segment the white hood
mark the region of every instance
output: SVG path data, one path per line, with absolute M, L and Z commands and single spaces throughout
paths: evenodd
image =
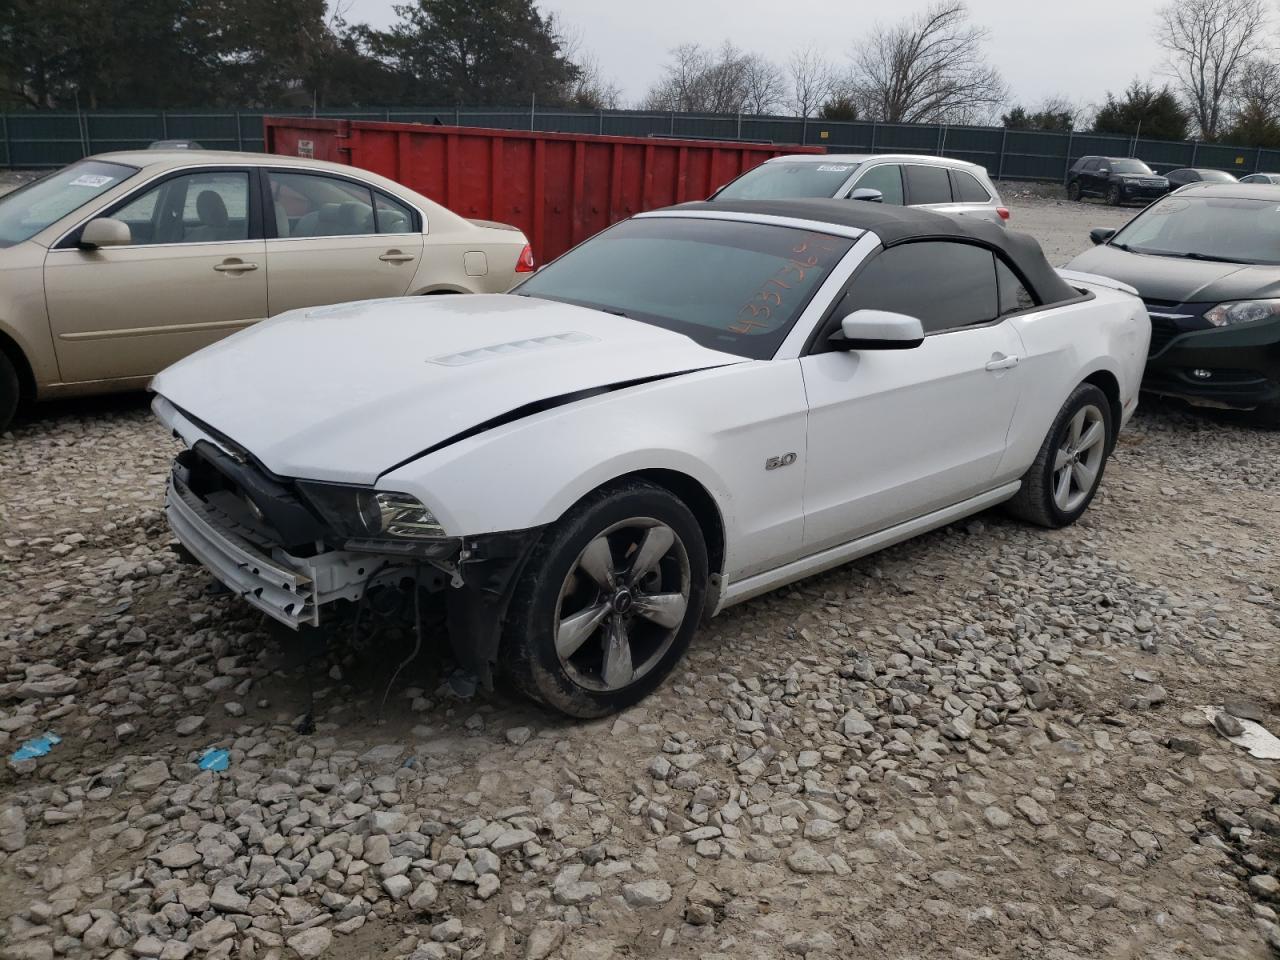
M 463 432 L 530 404 L 597 387 L 741 362 L 741 357 L 704 348 L 682 335 L 591 309 L 511 295 L 457 295 L 359 302 L 282 314 L 208 347 L 160 372 L 152 388 L 182 410 L 242 446 L 278 476 L 368 484 L 389 468 Z

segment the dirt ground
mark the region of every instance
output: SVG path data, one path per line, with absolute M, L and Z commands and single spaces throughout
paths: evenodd
M 610 720 L 577 724 L 471 685 L 451 671 L 438 636 L 395 677 L 412 647 L 393 622 L 334 637 L 314 675 L 317 731 L 296 733 L 307 690 L 299 645 L 170 554 L 161 496 L 174 446 L 138 396 L 46 404 L 0 437 L 0 747 L 6 756 L 47 730 L 62 737 L 45 755 L 0 770 L 0 956 L 16 960 L 62 957 L 603 958 L 1266 958 L 1280 945 L 1277 768 L 1225 739 L 1198 708 L 1226 703 L 1280 731 L 1276 638 L 1280 573 L 1280 435 L 1239 417 L 1200 414 L 1146 399 L 1120 443 L 1093 506 L 1076 527 L 1047 533 L 990 512 L 732 609 L 699 634 L 682 669 L 642 706 Z M 1088 228 L 1119 225 L 1134 212 L 1006 194 L 1016 227 L 1033 233 L 1058 265 L 1088 244 Z M 210 747 L 228 751 L 225 772 L 200 771 L 196 762 Z

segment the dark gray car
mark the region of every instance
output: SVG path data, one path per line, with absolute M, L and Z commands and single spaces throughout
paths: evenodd
M 1151 205 L 1118 231 L 1097 229 L 1090 235 L 1096 247 L 1074 258 L 1067 268 L 1120 280 L 1137 289 L 1151 316 L 1152 332 L 1143 388 L 1150 392 L 1179 397 L 1198 405 L 1260 411 L 1270 422 L 1280 424 L 1280 185 L 1191 184 Z

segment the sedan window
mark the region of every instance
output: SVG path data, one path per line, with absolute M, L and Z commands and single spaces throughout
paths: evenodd
M 901 172 L 901 167 L 897 164 L 879 164 L 868 169 L 853 186 L 853 190 L 867 188 L 880 191 L 882 195 L 882 202 L 889 204 L 904 205 L 904 196 Z
M 243 171 L 208 171 L 170 178 L 136 195 L 109 215 L 129 225 L 132 245 L 148 245 L 168 243 L 224 242 L 248 239 L 249 233 L 248 195 L 249 174 Z
M 536 273 L 513 291 L 517 294 L 581 305 L 682 333 L 704 346 L 756 359 L 771 358 L 819 286 L 852 245 L 851 239 L 799 228 L 688 217 L 642 217 L 623 222 L 590 239 Z
M 302 238 L 365 235 L 377 233 L 372 192 L 369 187 L 339 178 L 320 175 L 269 171 L 267 175 L 270 187 L 278 237 Z
M 1136 253 L 1201 260 L 1280 265 L 1280 210 L 1275 201 L 1180 195 L 1173 195 L 1153 204 L 1117 233 L 1110 242 L 1110 246 Z
M 714 196 L 716 200 L 757 200 L 799 198 L 831 198 L 836 196 L 840 188 L 858 167 L 857 163 L 834 162 L 769 162 L 761 164 L 727 185 Z
M 947 168 L 941 167 L 909 164 L 904 166 L 905 177 L 909 202 L 913 205 L 948 203 L 953 202 Z
M 840 317 L 858 309 L 875 309 L 914 316 L 920 320 L 927 334 L 992 321 L 999 315 L 995 260 L 992 251 L 976 245 L 945 241 L 923 241 L 892 247 L 879 254 L 855 276 L 837 311 Z
M 991 199 L 989 193 L 975 177 L 965 171 L 952 169 L 950 172 L 952 180 L 953 192 L 956 200 L 968 203 L 988 203 Z
M 11 246 L 29 239 L 37 233 L 138 173 L 137 168 L 109 162 L 91 160 L 73 165 L 35 181 L 0 198 L 0 248 Z

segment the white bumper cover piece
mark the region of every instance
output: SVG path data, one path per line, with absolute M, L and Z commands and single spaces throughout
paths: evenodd
M 225 586 L 279 622 L 295 629 L 305 625 L 319 625 L 320 606 L 335 599 L 358 599 L 366 585 L 371 558 L 337 551 L 325 552 L 309 558 L 294 557 L 277 548 L 269 554 L 251 540 L 231 519 L 212 509 L 171 476 L 166 493 L 166 515 L 172 530 L 184 547 Z

